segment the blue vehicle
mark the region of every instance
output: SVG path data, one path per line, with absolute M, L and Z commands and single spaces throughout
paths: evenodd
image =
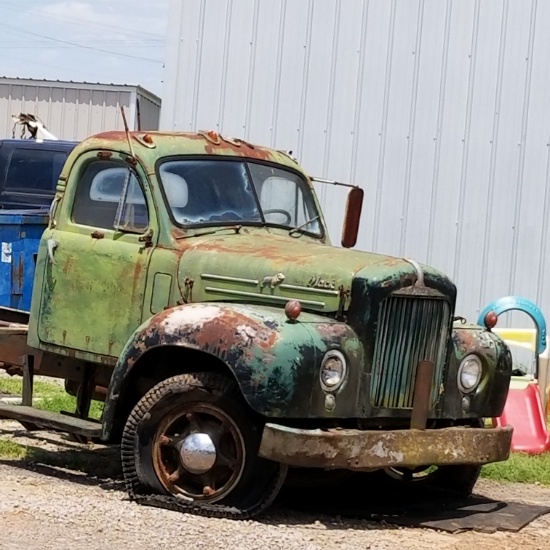
M 58 178 L 66 159 L 78 142 L 74 141 L 19 139 L 5 139 L 0 141 L 0 209 L 48 209 L 54 196 Z
M 36 115 L 21 113 L 12 117 L 15 123 L 12 139 L 0 139 L 0 306 L 29 311 L 31 300 L 36 258 L 41 235 L 47 224 L 49 209 L 53 199 L 60 174 L 67 158 L 78 142 L 58 140 L 55 135 L 48 131 L 40 119 Z M 21 139 L 15 139 L 15 129 L 18 124 L 22 126 Z M 25 139 L 27 132 L 31 136 Z

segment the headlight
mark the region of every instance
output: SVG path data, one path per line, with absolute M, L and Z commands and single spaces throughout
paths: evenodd
M 468 393 L 473 391 L 478 385 L 481 379 L 482 373 L 482 364 L 480 359 L 475 355 L 469 355 L 462 360 L 459 367 L 457 380 L 459 388 L 463 393 Z
M 336 350 L 330 350 L 325 355 L 322 361 L 320 371 L 320 383 L 323 389 L 327 391 L 335 391 L 344 382 L 347 372 L 347 366 L 345 358 L 343 354 Z

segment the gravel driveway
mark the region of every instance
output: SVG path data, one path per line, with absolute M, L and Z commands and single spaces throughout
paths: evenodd
M 352 520 L 295 512 L 275 506 L 261 520 L 241 521 L 204 518 L 140 506 L 128 501 L 119 481 L 91 477 L 85 470 L 107 472 L 108 467 L 115 467 L 112 455 L 99 456 L 98 464 L 80 464 L 79 468 L 65 468 L 37 463 L 30 464 L 0 460 L 0 549 L 10 550 L 91 549 L 121 549 L 136 550 L 157 548 L 246 550 L 297 549 L 303 550 L 326 549 L 392 549 L 439 550 L 463 548 L 470 550 L 547 549 L 550 544 L 550 514 L 535 521 L 518 533 L 503 533 L 487 534 L 470 532 L 451 534 L 425 529 L 400 528 L 364 520 Z M 532 485 L 504 485 L 480 480 L 476 492 L 493 498 L 518 500 L 542 504 L 550 503 L 550 489 Z M 0 437 L 9 438 L 17 432 L 17 441 L 27 443 L 50 454 L 50 458 L 57 453 L 62 456 L 76 446 L 59 440 L 50 434 L 40 432 L 21 439 L 16 423 L 0 421 Z M 80 451 L 84 461 L 92 453 Z

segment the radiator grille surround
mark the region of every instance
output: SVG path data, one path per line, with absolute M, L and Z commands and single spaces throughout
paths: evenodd
M 417 363 L 422 360 L 431 361 L 435 364 L 431 406 L 435 405 L 439 397 L 445 363 L 450 322 L 451 310 L 450 304 L 443 298 L 393 295 L 383 300 L 379 310 L 371 378 L 371 395 L 372 405 L 378 408 L 401 409 L 412 408 Z

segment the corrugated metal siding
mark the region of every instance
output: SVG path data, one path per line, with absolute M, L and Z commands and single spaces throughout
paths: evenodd
M 124 128 L 120 112 L 120 105 L 124 105 L 131 126 L 137 127 L 136 111 L 131 109 L 137 94 L 140 98 L 140 111 L 143 129 L 157 129 L 160 110 L 160 104 L 143 93 L 138 93 L 136 87 L 54 82 L 0 78 L 0 138 L 11 137 L 13 128 L 12 115 L 22 112 L 38 115 L 50 131 L 60 139 L 81 140 L 95 133 L 107 130 L 119 130 Z M 19 137 L 20 129 L 18 126 L 16 137 Z
M 550 260 L 547 222 L 550 206 L 550 100 L 550 3 L 534 0 L 327 0 L 318 3 L 311 0 L 172 0 L 167 58 L 165 100 L 161 116 L 161 128 L 189 130 L 215 128 L 225 133 L 293 151 L 311 174 L 356 182 L 366 189 L 366 204 L 358 248 L 414 258 L 437 267 L 452 277 L 459 289 L 459 311 L 471 318 L 491 300 L 509 294 L 520 294 L 534 300 L 550 315 Z M 334 243 L 339 241 L 345 198 L 340 188 L 321 187 L 319 191 Z
M 143 94 L 137 93 L 137 99 L 139 103 L 139 121 L 137 112 L 136 110 L 135 123 L 135 130 L 158 130 L 159 126 L 160 110 L 159 104 L 153 101 Z

